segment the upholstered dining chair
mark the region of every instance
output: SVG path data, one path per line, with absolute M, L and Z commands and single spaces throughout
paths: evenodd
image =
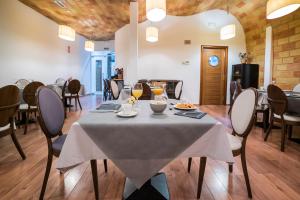
M 230 86 L 230 105 L 229 109 L 228 114 L 231 112 L 232 106 L 237 96 L 242 92 L 242 88 L 241 84 L 237 81 L 231 81 Z
M 110 85 L 112 93 L 112 96 L 113 100 L 117 100 L 119 96 L 120 93 L 117 82 L 113 80 L 110 80 Z
M 69 100 L 69 103 L 71 106 L 71 102 L 73 98 L 75 101 L 75 107 L 77 111 L 77 101 L 78 103 L 81 111 L 82 109 L 82 108 L 79 97 L 79 93 L 81 86 L 81 85 L 80 81 L 76 79 L 72 79 L 69 83 L 67 87 L 68 91 L 67 93 L 65 89 L 63 92 L 63 96 L 66 101 Z M 69 107 L 69 112 L 71 108 L 72 107 Z
M 247 138 L 252 129 L 253 125 L 255 121 L 255 110 L 257 102 L 257 92 L 254 88 L 250 88 L 245 90 L 237 96 L 233 104 L 232 109 L 230 113 L 230 117 L 233 131 L 232 130 L 232 134 L 228 133 L 227 134 L 233 155 L 235 157 L 241 155 L 241 161 L 244 175 L 249 198 L 252 198 L 251 188 L 247 169 L 246 156 L 246 146 Z M 203 186 L 204 175 L 207 157 L 200 157 L 200 165 L 198 181 L 198 185 L 197 198 L 199 199 L 201 194 L 202 184 Z M 191 165 L 192 161 L 192 158 L 189 158 L 188 165 L 188 172 L 190 172 Z M 229 172 L 231 173 L 233 170 L 232 162 L 229 165 Z
M 293 92 L 295 92 L 300 93 L 300 83 L 298 84 L 293 88 Z
M 268 97 L 268 101 L 270 105 L 271 109 L 271 111 L 270 124 L 265 137 L 264 140 L 267 141 L 269 135 L 272 129 L 274 121 L 275 122 L 277 122 L 281 124 L 281 151 L 284 152 L 285 148 L 285 140 L 287 132 L 287 127 L 298 126 L 300 126 L 300 117 L 291 115 L 287 113 L 287 105 L 288 101 L 286 96 L 284 92 L 277 86 L 270 84 L 267 89 Z
M 139 100 L 151 100 L 152 93 L 151 90 L 150 86 L 146 83 L 144 82 L 141 83 L 143 88 L 143 93 L 141 97 L 140 96 Z
M 183 82 L 184 81 L 180 81 L 176 84 L 175 91 L 175 99 L 180 100 L 182 92 Z
M 37 92 L 36 97 L 37 105 L 39 114 L 38 118 L 41 128 L 45 135 L 47 140 L 48 148 L 48 157 L 46 169 L 42 187 L 39 199 L 43 199 L 45 192 L 51 168 L 53 156 L 57 157 L 59 156 L 67 136 L 67 135 L 62 133 L 62 128 L 64 124 L 64 107 L 62 102 L 59 96 L 52 90 L 46 87 L 40 87 Z M 90 160 L 91 165 L 94 185 L 95 195 L 96 199 L 99 199 L 98 187 L 97 166 L 96 160 Z M 107 172 L 107 162 L 108 161 L 104 160 L 104 164 L 105 172 Z
M 34 113 L 36 117 L 37 108 L 36 103 L 35 94 L 37 90 L 40 86 L 44 86 L 44 84 L 43 83 L 34 81 L 34 82 L 29 83 L 24 89 L 23 92 L 23 98 L 26 104 L 22 104 L 19 109 L 20 109 L 21 112 L 25 111 L 26 113 L 26 118 L 24 130 L 24 134 L 28 133 L 27 132 L 28 124 L 31 112 L 32 113 Z
M 19 79 L 19 80 L 15 82 L 17 83 L 15 83 L 18 88 L 20 89 L 24 89 L 26 85 L 27 86 L 30 82 L 30 81 L 26 79 Z
M 8 135 L 10 135 L 13 141 L 13 142 L 22 158 L 23 160 L 27 159 L 16 137 L 15 132 L 15 122 L 14 117 L 18 109 L 20 103 L 19 90 L 17 86 L 11 85 L 9 85 L 4 87 L 0 88 L 0 137 L 4 137 Z

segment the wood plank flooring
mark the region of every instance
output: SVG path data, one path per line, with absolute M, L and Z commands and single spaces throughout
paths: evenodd
M 263 141 L 264 134 L 261 128 L 254 127 L 252 132 L 249 137 L 247 144 L 247 156 L 248 168 L 253 195 L 253 199 L 266 200 L 300 200 L 300 145 L 288 140 L 285 153 L 279 151 L 280 138 L 280 130 L 274 130 L 270 136 L 268 142 Z M 22 160 L 12 142 L 10 137 L 0 138 L 0 200 L 15 200 L 38 199 L 46 166 L 47 156 L 47 148 L 46 139 L 40 129 L 38 123 L 29 125 L 27 135 L 23 135 L 23 128 L 17 130 L 17 137 L 27 157 L 25 161 Z M 240 161 L 240 157 L 237 157 L 233 173 L 229 175 L 227 164 L 221 162 L 208 159 L 201 199 L 206 200 L 220 200 L 227 199 L 240 200 L 247 199 L 247 193 Z M 57 158 L 54 160 L 45 196 L 45 199 L 60 200 L 58 199 L 83 200 L 94 199 L 91 171 L 89 163 L 84 163 L 72 169 L 61 175 L 55 168 Z M 173 161 L 162 170 L 166 173 L 172 200 L 189 200 L 196 199 L 197 181 L 199 165 L 199 158 L 193 159 L 191 173 L 187 174 L 187 159 L 178 159 Z M 102 161 L 98 161 L 98 173 L 100 181 L 100 198 L 107 200 L 119 200 L 121 199 L 125 178 L 124 174 L 118 169 L 114 165 L 110 160 L 108 163 L 108 174 L 104 173 L 103 165 Z M 80 116 L 85 114 L 87 110 L 94 107 L 101 101 L 99 97 L 93 96 L 82 97 L 81 100 L 85 111 L 70 112 L 64 126 L 64 131 L 67 132 L 73 122 L 77 120 Z M 231 123 L 228 119 L 226 106 L 202 106 L 201 109 L 213 116 L 227 126 Z

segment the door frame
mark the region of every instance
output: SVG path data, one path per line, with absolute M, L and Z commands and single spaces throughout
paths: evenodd
M 203 92 L 203 74 L 204 76 L 203 69 L 204 64 L 203 61 L 203 57 L 202 59 L 204 49 L 224 49 L 225 51 L 225 65 L 224 74 L 225 72 L 224 81 L 224 86 L 225 96 L 223 100 L 223 105 L 226 105 L 227 93 L 227 82 L 228 64 L 228 46 L 224 46 L 206 45 L 201 45 L 201 53 L 200 57 L 201 61 L 200 72 L 200 93 L 199 102 L 201 106 L 202 104 L 202 97 L 201 99 Z

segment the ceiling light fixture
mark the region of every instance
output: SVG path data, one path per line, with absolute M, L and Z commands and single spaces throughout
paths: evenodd
M 153 26 L 149 26 L 151 27 L 147 27 L 146 32 L 146 40 L 149 42 L 153 43 L 158 41 L 158 28 L 157 28 Z
M 59 27 L 58 34 L 59 38 L 70 41 L 75 41 L 75 30 L 68 26 L 64 25 L 59 25 Z
M 95 46 L 93 41 L 92 40 L 89 40 L 85 41 L 85 50 L 89 52 L 93 52 L 94 50 L 94 46 Z
M 146 0 L 146 15 L 147 19 L 153 22 L 157 22 L 160 21 L 165 18 L 166 14 L 166 0 Z
M 236 29 L 235 24 L 230 24 L 228 25 L 227 25 L 221 28 L 220 33 L 220 38 L 221 40 L 225 40 L 233 38 L 236 36 Z M 227 1 L 227 13 L 229 16 L 229 4 L 228 0 Z
M 267 19 L 273 19 L 281 17 L 291 13 L 298 9 L 300 6 L 300 0 L 269 0 L 267 3 Z

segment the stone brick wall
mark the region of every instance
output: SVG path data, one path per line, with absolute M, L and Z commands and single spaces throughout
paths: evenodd
M 296 84 L 300 83 L 300 8 L 297 11 L 291 14 L 275 20 L 270 20 L 273 30 L 273 53 L 274 57 L 273 62 L 273 79 L 277 85 L 283 89 L 292 89 Z

